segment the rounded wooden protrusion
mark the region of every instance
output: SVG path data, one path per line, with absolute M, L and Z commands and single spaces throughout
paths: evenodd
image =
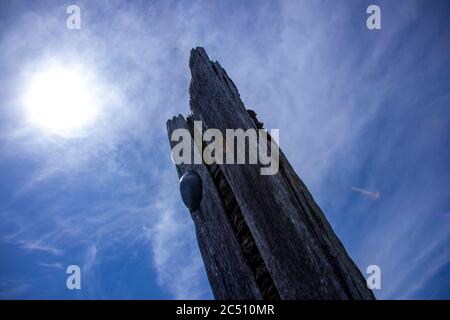
M 202 197 L 202 182 L 201 178 L 197 172 L 190 170 L 185 173 L 180 179 L 179 183 L 180 191 L 183 202 L 189 210 L 194 210 L 198 208 L 200 204 Z

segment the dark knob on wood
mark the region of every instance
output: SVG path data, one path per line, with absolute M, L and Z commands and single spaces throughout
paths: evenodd
M 190 170 L 185 173 L 180 179 L 179 183 L 181 196 L 184 203 L 189 210 L 194 210 L 198 208 L 200 204 L 202 197 L 202 181 L 200 176 L 194 171 Z

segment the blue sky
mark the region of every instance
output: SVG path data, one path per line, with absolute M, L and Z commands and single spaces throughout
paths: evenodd
M 177 113 L 188 114 L 189 52 L 192 47 L 204 46 L 211 59 L 218 60 L 235 82 L 247 107 L 255 110 L 267 128 L 280 128 L 280 146 L 316 199 L 353 259 L 364 273 L 368 265 L 379 264 L 382 274 L 382 288 L 374 293 L 381 299 L 450 298 L 450 147 L 450 3 L 446 1 L 305 1 L 80 1 L 0 1 L 0 298 L 134 299 L 213 298 L 197 247 L 192 221 L 179 196 L 177 172 L 171 163 L 165 121 Z M 23 97 L 34 74 L 47 70 L 52 63 L 81 66 L 102 109 L 96 120 L 77 137 L 64 137 L 31 125 L 27 120 Z M 82 269 L 82 290 L 67 290 L 65 268 L 74 263 Z M 371 3 L 381 6 L 382 30 L 371 31 L 366 28 L 366 9 Z M 77 3 L 81 8 L 82 30 L 66 29 L 66 6 Z M 379 193 L 379 199 L 354 190 L 353 187 Z

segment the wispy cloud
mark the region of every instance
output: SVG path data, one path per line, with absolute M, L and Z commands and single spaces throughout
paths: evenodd
M 356 192 L 360 193 L 369 197 L 373 199 L 374 200 L 378 200 L 378 199 L 380 196 L 380 192 L 376 191 L 371 191 L 356 187 L 351 187 L 352 190 Z
M 31 289 L 32 287 L 30 284 L 11 280 L 10 279 L 0 278 L 0 299 L 10 299 L 14 298 L 22 293 L 27 291 Z
M 48 263 L 46 262 L 39 262 L 36 264 L 42 267 L 50 268 L 63 269 L 63 265 L 61 263 L 57 262 Z
M 18 241 L 18 244 L 19 242 L 21 248 L 30 251 L 40 251 L 48 253 L 59 256 L 63 254 L 63 251 L 52 246 L 40 243 L 39 241 Z

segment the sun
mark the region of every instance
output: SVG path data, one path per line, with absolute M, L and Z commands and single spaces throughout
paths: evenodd
M 31 78 L 24 95 L 24 104 L 26 117 L 29 123 L 52 134 L 56 134 L 66 138 L 74 137 L 82 135 L 88 127 L 94 123 L 99 113 L 99 105 L 95 93 L 95 86 L 90 79 L 89 73 L 78 66 L 66 66 L 59 64 L 55 64 L 46 67 L 44 70 L 37 71 Z

